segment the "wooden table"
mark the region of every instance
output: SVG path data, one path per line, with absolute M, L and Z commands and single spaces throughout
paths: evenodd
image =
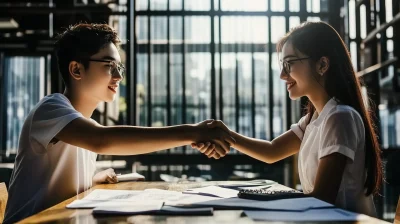
M 183 191 L 190 188 L 202 187 L 206 186 L 215 185 L 222 183 L 229 183 L 233 181 L 213 182 L 183 182 L 177 183 L 155 182 L 126 182 L 115 184 L 110 184 L 98 185 L 89 190 L 62 202 L 48 209 L 21 221 L 21 223 L 37 223 L 46 222 L 69 223 L 135 223 L 146 224 L 159 223 L 184 224 L 188 223 L 193 224 L 231 223 L 243 224 L 252 223 L 256 223 L 241 213 L 241 210 L 215 210 L 213 216 L 180 216 L 148 215 L 122 216 L 92 217 L 92 209 L 67 209 L 66 205 L 77 199 L 81 199 L 95 189 L 135 190 L 141 190 L 153 188 L 176 191 Z M 388 223 L 371 217 L 371 219 L 364 223 Z M 267 222 L 256 222 L 259 223 L 269 223 Z M 326 222 L 320 222 L 325 224 Z

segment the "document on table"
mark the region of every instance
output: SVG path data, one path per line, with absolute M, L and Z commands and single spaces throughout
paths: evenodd
M 213 207 L 199 208 L 185 208 L 169 206 L 163 206 L 161 202 L 151 201 L 153 202 L 146 202 L 141 204 L 135 205 L 122 205 L 116 206 L 104 205 L 94 208 L 92 212 L 93 214 L 98 215 L 121 214 L 119 215 L 149 214 L 172 215 L 213 215 Z
M 115 203 L 130 202 L 131 206 L 136 203 L 140 204 L 144 201 L 158 201 L 162 202 L 170 200 L 177 200 L 181 198 L 182 194 L 181 192 L 169 191 L 165 190 L 153 189 L 147 189 L 143 191 L 125 190 L 114 190 L 96 189 L 89 194 L 81 200 L 76 200 L 66 206 L 68 208 L 94 208 L 99 206 L 108 205 Z M 124 203 L 125 205 L 130 203 Z
M 334 206 L 330 204 L 312 197 L 306 197 L 308 198 L 303 198 L 285 199 L 269 201 L 260 201 L 252 200 L 237 198 L 225 198 L 214 200 L 210 200 L 201 202 L 184 204 L 180 204 L 181 206 L 194 207 L 212 207 L 215 209 L 235 209 L 240 210 L 245 209 L 254 210 L 252 209 L 261 210 L 289 211 L 302 211 L 313 208 L 328 208 Z
M 182 194 L 181 197 L 172 198 L 168 200 L 165 201 L 164 205 L 173 206 L 177 206 L 186 207 L 186 205 L 189 205 L 202 202 L 213 201 L 223 199 L 223 198 L 212 197 L 210 196 L 206 196 L 194 194 Z
M 313 222 L 320 221 L 362 221 L 370 218 L 365 215 L 351 212 L 336 208 L 327 208 L 325 209 L 312 209 L 304 211 L 244 211 L 245 214 L 250 218 L 254 220 L 261 221 L 283 221 L 308 222 L 315 221 Z
M 140 203 L 127 205 L 125 202 L 125 204 L 115 205 L 110 205 L 104 204 L 94 208 L 92 213 L 95 214 L 140 214 L 151 213 L 155 212 L 160 211 L 163 205 L 163 201 L 145 201 Z
M 233 189 L 225 188 L 217 186 L 206 186 L 208 187 L 204 187 L 198 188 L 188 189 L 183 192 L 185 194 L 194 194 L 206 196 L 210 196 L 224 198 L 232 198 L 237 197 L 239 191 Z

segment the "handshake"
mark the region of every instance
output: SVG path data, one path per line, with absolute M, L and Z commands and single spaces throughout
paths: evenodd
M 206 120 L 194 125 L 198 130 L 196 131 L 197 135 L 194 143 L 191 143 L 191 147 L 196 149 L 210 158 L 218 159 L 225 156 L 230 150 L 230 147 L 233 147 L 237 141 L 232 137 L 233 132 L 220 120 Z

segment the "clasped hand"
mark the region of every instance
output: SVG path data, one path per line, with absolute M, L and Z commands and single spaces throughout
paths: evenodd
M 233 147 L 236 141 L 231 135 L 231 131 L 225 125 L 222 121 L 218 120 L 206 120 L 195 125 L 202 129 L 200 132 L 201 136 L 195 142 L 191 144 L 191 147 L 196 149 L 210 158 L 218 159 L 225 156 L 230 151 L 230 147 Z

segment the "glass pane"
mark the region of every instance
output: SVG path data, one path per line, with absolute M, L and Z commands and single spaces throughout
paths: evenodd
M 214 41 L 215 43 L 219 43 L 220 39 L 219 41 L 219 18 L 220 17 L 216 16 L 214 18 Z
M 166 126 L 167 124 L 166 102 L 167 92 L 166 85 L 167 87 L 167 78 L 166 74 L 167 68 L 167 53 L 152 53 L 151 58 L 151 77 L 152 87 L 151 85 L 152 91 L 152 106 L 151 110 L 152 114 L 152 125 L 150 126 L 157 127 Z M 152 50 L 156 50 L 157 46 L 155 46 Z
M 150 0 L 150 10 L 167 10 L 167 0 Z
M 137 119 L 137 124 L 140 126 L 148 126 L 147 112 L 148 108 L 148 96 L 147 92 L 148 88 L 148 83 L 147 79 L 148 75 L 148 55 L 139 53 L 138 55 L 137 53 L 137 68 L 136 66 L 137 72 L 137 112 L 138 110 Z
M 183 124 L 182 115 L 183 110 L 182 105 L 182 95 L 183 91 L 182 84 L 182 78 L 183 63 L 182 65 L 183 60 L 182 53 L 171 53 L 170 58 L 170 77 L 171 111 L 171 125 Z M 171 149 L 171 153 L 178 153 L 178 152 L 182 153 L 183 152 L 181 147 L 177 148 Z
M 169 8 L 171 11 L 178 10 L 182 10 L 182 0 L 169 0 Z
M 147 43 L 148 39 L 148 17 L 146 16 L 138 16 L 136 22 L 136 32 L 137 40 L 138 44 L 143 43 Z
M 350 0 L 348 4 L 349 4 L 349 37 L 353 39 L 357 38 L 356 37 L 356 27 L 355 12 L 356 14 L 355 2 L 354 0 Z M 362 24 L 362 19 L 361 22 Z
M 385 10 L 386 18 L 386 22 L 388 22 L 392 20 L 393 18 L 393 11 L 392 0 L 385 0 L 386 12 Z
M 393 40 L 387 40 L 387 51 L 390 53 L 392 53 L 394 49 L 394 45 Z
M 221 20 L 221 37 L 223 43 L 268 43 L 268 18 L 264 17 L 236 16 L 223 16 Z
M 360 34 L 361 38 L 365 38 L 367 34 L 367 27 L 366 29 L 367 24 L 366 15 L 367 17 L 366 13 L 366 9 L 365 5 L 361 5 L 360 8 Z
M 214 10 L 219 10 L 219 0 L 214 0 Z
M 200 0 L 202 1 L 196 0 L 184 0 L 184 6 L 185 10 L 198 11 L 207 11 L 211 10 L 211 1 L 209 0 Z
M 285 130 L 284 131 L 285 126 L 286 106 L 286 90 L 284 81 L 283 81 L 279 78 L 280 74 L 280 69 L 278 63 L 278 58 L 277 53 L 273 53 L 272 55 L 272 59 L 273 81 L 273 97 L 274 101 L 273 110 L 273 136 L 276 137 L 283 133 Z
M 289 29 L 291 29 L 299 25 L 300 25 L 300 18 L 296 16 L 293 16 L 289 18 Z
M 268 9 L 268 1 L 266 0 L 253 0 L 249 1 L 237 0 L 221 0 L 221 7 L 222 11 L 267 11 Z
M 355 42 L 351 42 L 350 45 L 351 60 L 353 65 L 354 70 L 357 71 L 357 43 Z
M 137 11 L 142 10 L 147 10 L 148 8 L 148 0 L 137 0 L 136 3 L 136 9 Z
M 321 21 L 320 17 L 307 17 L 307 21 L 316 22 Z
M 210 43 L 211 41 L 211 21 L 210 17 L 206 16 L 185 16 L 185 42 L 188 43 Z
M 299 0 L 289 0 L 289 11 L 295 12 L 299 12 L 300 10 L 300 4 Z
M 151 73 L 151 99 L 152 105 L 151 109 L 152 117 L 152 122 L 151 126 L 158 127 L 167 125 L 166 102 L 167 91 L 166 87 L 167 79 L 166 73 L 167 69 L 167 54 L 166 54 L 162 44 L 165 44 L 167 41 L 167 17 L 164 16 L 160 17 L 150 17 L 151 31 Z
M 270 134 L 269 125 L 270 120 L 269 117 L 269 94 L 268 90 L 269 82 L 268 75 L 269 61 L 268 52 L 262 53 L 254 53 L 254 58 L 255 80 L 255 104 L 256 108 L 255 121 L 255 137 L 259 139 L 269 139 Z
M 240 133 L 247 136 L 253 136 L 252 129 L 252 87 L 252 57 L 251 53 L 238 53 L 237 57 L 238 65 L 238 69 L 239 81 L 238 85 L 239 89 L 239 132 Z M 250 51 L 242 49 L 244 50 L 239 49 L 239 51 Z
M 280 16 L 278 17 L 272 17 L 271 20 L 271 42 L 273 43 L 277 43 L 279 39 L 283 37 L 286 32 L 285 27 L 285 17 Z
M 167 17 L 165 16 L 158 16 L 156 17 L 150 17 L 151 30 L 150 31 L 151 39 L 151 43 L 155 44 L 166 43 L 167 41 Z
M 280 0 L 278 1 L 271 1 L 271 11 L 276 11 L 281 12 L 285 11 L 285 1 Z
M 235 110 L 235 101 L 236 103 L 235 96 L 235 83 L 236 61 L 236 55 L 233 53 L 222 53 L 222 72 L 223 92 L 222 96 L 223 102 L 223 120 L 226 125 L 231 129 L 236 131 Z
M 391 26 L 392 27 L 388 27 L 386 31 L 387 38 L 393 38 L 393 27 Z
M 4 75 L 5 87 L 4 92 L 6 96 L 7 113 L 6 122 L 6 154 L 13 154 L 17 153 L 19 137 L 24 121 L 29 113 L 44 95 L 45 60 L 44 57 L 6 57 L 4 61 L 5 65 L 5 77 Z
M 215 65 L 216 83 L 216 117 L 217 119 L 221 119 L 220 115 L 221 111 L 220 110 L 220 101 L 221 97 L 219 93 L 220 93 L 220 56 L 218 48 L 216 48 L 215 59 Z
M 182 124 L 183 123 L 182 116 L 182 95 L 183 91 L 182 86 L 182 54 L 178 53 L 172 53 L 170 57 L 170 65 L 171 83 L 171 101 L 172 111 L 171 124 L 173 125 L 178 124 Z
M 182 34 L 182 17 L 180 16 L 171 16 L 170 19 L 170 43 L 172 44 L 176 43 L 177 44 L 181 44 L 183 35 Z
M 317 13 L 321 12 L 321 4 L 320 0 L 307 0 L 307 12 L 312 12 Z

